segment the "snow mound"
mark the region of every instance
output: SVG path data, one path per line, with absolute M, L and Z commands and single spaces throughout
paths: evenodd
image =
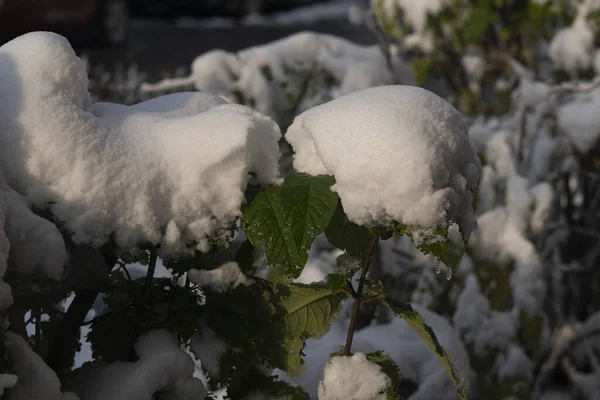
M 299 171 L 314 175 L 325 174 L 335 176 L 336 184 L 332 187 L 340 196 L 345 212 L 353 222 L 366 226 L 389 225 L 397 221 L 413 227 L 416 241 L 424 234 L 433 236 L 438 227 L 447 225 L 450 220 L 458 223 L 463 233 L 468 236 L 477 227 L 471 208 L 472 192 L 477 184 L 481 165 L 470 143 L 466 126 L 458 112 L 446 101 L 426 90 L 410 86 L 382 86 L 347 95 L 303 113 L 296 118 L 285 136 L 295 150 L 294 167 Z
M 151 399 L 153 395 L 159 391 L 166 391 L 168 399 L 179 400 L 201 400 L 205 398 L 206 392 L 202 382 L 193 376 L 195 369 L 194 360 L 185 351 L 181 349 L 178 342 L 165 330 L 155 330 L 141 336 L 135 345 L 135 350 L 140 359 L 135 362 L 125 362 L 119 361 L 105 366 L 98 362 L 82 368 L 73 385 L 76 392 L 81 400 L 144 400 Z
M 190 281 L 198 285 L 200 288 L 208 286 L 214 291 L 222 293 L 230 289 L 233 289 L 241 285 L 246 285 L 250 283 L 250 279 L 245 276 L 236 262 L 228 262 L 212 270 L 204 270 L 190 269 L 188 272 L 188 276 Z
M 61 384 L 55 372 L 45 364 L 41 357 L 35 353 L 28 343 L 20 336 L 11 332 L 6 332 L 6 344 L 9 356 L 14 362 L 14 369 L 17 377 L 17 381 L 6 396 L 6 400 L 29 400 L 33 399 L 40 400 L 78 400 L 78 397 L 69 392 L 65 393 L 61 393 Z
M 88 82 L 84 65 L 63 37 L 50 33 L 37 32 L 24 35 L 0 47 L 0 98 L 17 99 L 0 105 L 0 116 L 3 126 L 0 136 L 0 165 L 4 170 L 9 185 L 36 206 L 47 207 L 72 232 L 74 242 L 99 246 L 112 237 L 120 247 L 129 249 L 145 242 L 161 246 L 161 256 L 167 257 L 193 246 L 205 252 L 213 240 L 226 234 L 228 228 L 239 215 L 250 173 L 254 174 L 258 183 L 272 183 L 278 179 L 278 140 L 281 135 L 275 123 L 268 118 L 243 106 L 228 104 L 218 97 L 201 93 L 180 93 L 129 107 L 114 104 L 100 103 L 92 106 L 87 87 Z
M 369 361 L 364 353 L 357 353 L 351 356 L 339 356 L 333 357 L 325 367 L 323 380 L 319 382 L 318 393 L 319 400 L 361 400 L 365 399 L 378 400 L 385 400 L 387 397 L 384 391 L 391 386 L 391 380 L 382 370 L 380 366 Z

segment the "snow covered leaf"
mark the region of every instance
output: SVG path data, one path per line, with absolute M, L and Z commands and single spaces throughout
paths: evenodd
M 196 250 L 205 252 L 216 242 L 226 241 L 245 201 L 244 193 L 252 175 L 254 183 L 268 185 L 279 180 L 278 166 L 280 130 L 272 120 L 245 106 L 230 104 L 218 96 L 195 92 L 170 94 L 131 106 L 108 103 L 91 104 L 86 68 L 64 37 L 48 32 L 33 32 L 14 39 L 0 48 L 0 81 L 7 83 L 0 86 L 0 98 L 12 98 L 19 92 L 20 101 L 0 103 L 0 118 L 4 127 L 0 132 L 0 163 L 9 185 L 38 207 L 50 210 L 72 235 L 75 242 L 98 247 L 113 239 L 120 249 L 129 250 L 143 243 L 160 244 L 161 257 L 168 258 Z
M 437 229 L 436 233 L 432 235 L 426 235 L 421 237 L 417 240 L 413 237 L 412 228 L 400 223 L 396 227 L 395 234 L 411 237 L 420 251 L 425 255 L 432 254 L 438 262 L 442 262 L 454 272 L 458 269 L 458 265 L 466 252 L 466 246 L 464 237 L 458 237 L 451 238 L 451 234 L 447 226 Z M 459 232 L 453 231 L 456 235 L 454 236 L 460 236 Z
M 294 174 L 287 176 L 284 182 L 281 186 L 272 187 L 259 194 L 252 203 L 244 208 L 243 226 L 247 236 L 254 246 L 265 245 L 267 260 L 271 266 L 279 266 L 285 269 L 290 276 L 297 279 L 307 261 L 310 247 L 316 237 L 325 230 L 333 215 L 339 198 L 330 188 L 336 181 L 330 176 L 311 176 L 307 174 Z
M 286 138 L 295 150 L 294 166 L 296 170 L 314 175 L 332 175 L 336 178 L 332 190 L 339 195 L 345 213 L 350 221 L 368 228 L 382 226 L 391 229 L 398 223 L 410 226 L 413 238 L 417 243 L 423 238 L 435 237 L 439 228 L 456 221 L 466 238 L 477 227 L 472 208 L 472 192 L 477 186 L 481 164 L 468 137 L 467 127 L 461 115 L 447 101 L 424 89 L 411 86 L 380 86 L 349 94 L 304 112 L 297 117 L 286 133 Z
M 388 307 L 398 316 L 405 320 L 435 353 L 454 384 L 456 388 L 457 393 L 462 400 L 466 399 L 465 389 L 463 385 L 462 378 L 458 376 L 453 366 L 451 358 L 445 352 L 432 329 L 425 322 L 424 318 L 409 304 L 399 304 L 388 298 L 384 298 L 381 302 Z
M 349 221 L 344 211 L 340 200 L 337 207 L 325 232 L 328 241 L 337 248 L 344 250 L 355 257 L 362 258 L 366 255 L 372 235 L 367 228 L 361 226 Z

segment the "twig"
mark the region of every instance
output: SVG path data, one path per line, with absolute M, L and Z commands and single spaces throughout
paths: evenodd
M 35 313 L 35 350 L 38 355 L 40 351 L 41 333 L 41 307 L 39 306 L 34 307 Z
M 142 305 L 143 308 L 141 313 L 145 313 L 148 307 L 149 303 L 151 290 L 153 285 L 153 281 L 156 267 L 157 259 L 157 254 L 156 247 L 153 246 L 150 250 L 150 258 L 149 262 L 148 271 L 145 280 L 145 286 L 144 299 Z
M 370 244 L 366 255 L 361 265 L 362 270 L 357 291 L 356 292 L 357 294 L 355 298 L 349 327 L 344 352 L 345 357 L 350 355 L 353 338 L 356 327 L 356 321 L 358 316 L 360 305 L 363 300 L 362 295 L 370 262 L 372 258 L 376 243 L 377 243 L 377 238 L 373 238 Z

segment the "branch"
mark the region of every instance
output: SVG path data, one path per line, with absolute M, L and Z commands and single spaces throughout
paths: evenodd
M 58 330 L 55 335 L 49 348 L 49 352 L 45 360 L 49 367 L 56 371 L 60 370 L 60 367 L 65 364 L 65 358 L 70 356 L 79 343 L 80 329 L 89 310 L 92 308 L 97 297 L 100 292 L 98 289 L 80 289 L 75 291 L 75 296 L 71 304 L 66 312 Z M 108 273 L 112 268 L 116 262 L 116 257 L 105 258 L 99 250 L 87 248 L 82 246 L 73 246 L 71 253 L 71 258 L 74 268 L 83 268 L 87 264 L 94 269 L 102 268 Z
M 157 259 L 157 252 L 156 247 L 153 246 L 150 250 L 150 258 L 149 262 L 148 271 L 145 280 L 145 286 L 144 299 L 142 305 L 143 309 L 142 310 L 142 314 L 146 313 L 149 303 L 150 296 L 153 285 L 153 281 L 156 267 Z
M 365 285 L 366 277 L 372 256 L 377 242 L 377 238 L 372 238 L 369 248 L 361 265 L 362 270 L 354 302 L 352 314 L 348 331 L 344 352 L 345 357 L 350 355 L 350 353 L 357 319 L 361 302 L 363 301 L 362 293 Z

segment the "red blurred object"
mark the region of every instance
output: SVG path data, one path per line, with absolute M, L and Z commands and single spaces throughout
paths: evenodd
M 6 35 L 16 35 L 31 31 L 48 30 L 66 34 L 70 39 L 91 40 L 105 44 L 117 44 L 122 42 L 126 39 L 130 23 L 130 14 L 127 0 L 0 0 L 0 32 Z

